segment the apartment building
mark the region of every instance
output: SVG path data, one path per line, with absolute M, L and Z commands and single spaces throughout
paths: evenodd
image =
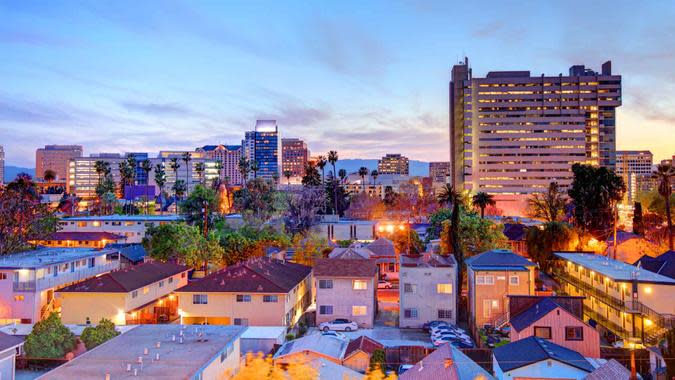
M 221 181 L 227 181 L 228 184 L 233 185 L 243 185 L 243 177 L 239 169 L 239 162 L 243 154 L 243 147 L 240 145 L 207 145 L 196 149 L 197 152 L 203 152 L 206 159 L 213 160 L 222 164 L 222 168 L 220 171 L 220 177 Z
M 73 194 L 85 200 L 90 200 L 96 197 L 95 191 L 100 179 L 100 175 L 96 171 L 96 161 L 102 161 L 108 163 L 113 180 L 116 184 L 120 183 L 121 177 L 119 171 L 119 163 L 126 159 L 120 153 L 101 153 L 97 154 L 93 154 L 88 157 L 81 157 L 81 156 L 70 158 L 68 162 L 66 189 L 68 193 Z
M 151 159 L 154 168 L 157 164 L 163 165 L 166 175 L 165 191 L 172 193 L 171 189 L 178 179 L 182 181 L 188 186 L 188 191 L 192 191 L 196 185 L 201 184 L 211 185 L 220 176 L 216 159 L 210 159 L 207 152 L 191 151 L 160 151 L 156 159 Z M 187 163 L 182 159 L 186 153 L 190 153 L 190 161 Z M 150 185 L 156 186 L 153 175 L 151 172 Z M 203 166 L 203 172 L 198 170 L 199 166 Z M 173 166 L 174 160 L 178 167 L 174 169 Z
M 310 153 L 305 142 L 303 140 L 296 138 L 282 138 L 282 174 L 285 178 L 287 172 L 290 173 L 291 179 L 296 183 L 300 183 L 305 173 L 305 166 L 307 165 Z
M 467 60 L 453 67 L 450 85 L 450 120 L 452 183 L 455 187 L 476 192 L 482 191 L 499 196 L 498 200 L 521 203 L 528 194 L 545 190 L 549 183 L 555 181 L 565 188 L 572 184 L 571 166 L 575 163 L 585 163 L 614 169 L 616 161 L 616 108 L 621 105 L 621 76 L 612 74 L 611 62 L 605 62 L 599 73 L 579 65 L 572 66 L 566 76 L 534 76 L 528 71 L 491 71 L 483 78 L 473 77 Z M 519 207 L 525 204 L 513 205 Z
M 316 292 L 316 325 L 338 318 L 345 318 L 354 321 L 362 328 L 372 328 L 377 311 L 377 299 L 376 294 L 377 290 L 378 270 L 375 260 L 359 259 L 336 259 L 316 259 L 314 267 L 314 288 Z
M 141 243 L 146 231 L 148 227 L 181 221 L 183 217 L 176 215 L 101 215 L 97 216 L 68 217 L 59 220 L 60 232 L 104 232 L 124 236 L 126 243 Z
M 455 324 L 457 319 L 456 300 L 457 268 L 456 262 L 452 256 L 443 256 L 431 253 L 425 253 L 420 256 L 411 256 L 401 255 L 401 260 L 399 288 L 400 303 L 399 326 L 403 328 L 422 328 L 425 323 L 436 320 L 440 320 Z
M 69 167 L 70 160 L 75 158 L 82 157 L 83 153 L 83 147 L 80 145 L 47 145 L 43 148 L 36 149 L 36 166 L 35 177 L 38 179 L 42 179 L 46 170 L 51 170 L 55 172 L 57 180 L 66 180 Z
M 399 154 L 387 154 L 378 161 L 378 174 L 389 174 L 409 176 L 409 162 L 408 158 Z
M 652 178 L 653 166 L 653 154 L 647 150 L 636 151 L 632 150 L 624 150 L 616 152 L 616 161 L 615 170 L 616 174 L 622 176 L 627 186 L 626 200 L 631 203 L 635 201 L 640 191 L 648 191 L 656 187 L 656 181 Z
M 668 277 L 599 255 L 584 253 L 554 253 L 557 258 L 554 272 L 561 283 L 561 291 L 565 294 L 573 296 L 584 296 L 584 317 L 597 321 L 604 331 L 608 331 L 625 340 L 637 339 L 646 345 L 656 343 L 667 330 L 675 326 L 675 280 Z
M 245 139 L 241 142 L 244 150 L 244 155 L 250 163 L 257 163 L 258 170 L 249 172 L 249 179 L 255 178 L 259 178 L 271 180 L 280 178 L 282 165 L 281 156 L 281 143 L 276 120 L 257 120 L 254 130 L 245 132 Z
M 60 310 L 60 303 L 55 297 L 55 291 L 72 284 L 77 283 L 119 268 L 119 256 L 117 251 L 112 249 L 62 248 L 42 248 L 36 250 L 7 255 L 0 258 L 0 322 L 5 323 L 34 323 L 48 316 L 50 312 Z
M 291 326 L 295 324 L 306 309 L 311 304 L 312 268 L 307 266 L 264 257 L 260 257 L 230 266 L 176 290 L 180 306 L 181 324 L 206 324 L 266 326 Z
M 169 323 L 179 318 L 177 297 L 171 293 L 176 289 L 187 285 L 187 267 L 170 263 L 152 262 L 148 262 L 111 272 L 60 289 L 56 292 L 56 296 L 61 306 L 61 318 L 64 323 L 71 324 L 97 323 L 103 318 L 110 320 L 117 325 Z
M 509 296 L 516 295 L 535 295 L 535 272 L 536 264 L 525 258 L 508 250 L 500 249 L 494 249 L 466 259 L 468 282 L 469 324 L 474 328 L 481 328 L 485 325 L 499 327 L 508 322 Z
M 108 244 L 125 243 L 127 237 L 125 236 L 102 231 L 90 232 L 81 232 L 83 231 L 71 232 L 58 231 L 43 240 L 34 240 L 29 243 L 46 247 L 69 248 L 103 248 Z
M 449 179 L 451 175 L 451 163 L 448 161 L 444 161 L 440 162 L 429 162 L 429 177 L 433 179 L 431 180 L 436 183 L 441 183 L 445 184 Z

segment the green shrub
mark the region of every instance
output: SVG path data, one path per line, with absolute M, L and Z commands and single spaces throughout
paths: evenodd
M 26 338 L 24 345 L 24 349 L 28 357 L 37 358 L 62 358 L 76 347 L 76 337 L 68 328 L 63 325 L 61 320 L 56 312 L 52 312 L 49 317 L 35 324 L 31 332 Z
M 80 338 L 84 343 L 87 349 L 90 350 L 99 345 L 111 339 L 120 334 L 115 328 L 114 324 L 109 320 L 104 318 L 100 321 L 98 325 L 94 327 L 86 327 L 81 334 Z

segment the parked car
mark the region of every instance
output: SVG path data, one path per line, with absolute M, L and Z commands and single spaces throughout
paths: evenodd
M 390 289 L 394 286 L 391 283 L 385 280 L 379 280 L 378 283 L 377 288 L 380 289 Z
M 450 325 L 446 322 L 442 321 L 432 321 L 428 322 L 423 325 L 423 329 L 428 332 L 429 331 L 433 328 L 440 326 L 448 326 Z
M 411 364 L 403 364 L 398 367 L 397 374 L 400 375 L 402 374 L 413 367 L 413 365 Z
M 457 341 L 453 341 L 451 344 L 459 348 L 474 348 L 475 346 L 472 341 L 460 340 L 455 340 Z
M 346 339 L 346 336 L 342 333 L 336 331 L 328 330 L 323 330 L 321 333 L 322 335 L 327 336 L 333 336 L 342 339 Z
M 452 343 L 453 341 L 454 340 L 448 337 L 440 337 L 438 338 L 431 338 L 431 343 L 436 347 L 440 346 L 443 344 L 448 343 Z
M 319 329 L 325 332 L 330 330 L 337 331 L 354 331 L 358 330 L 358 325 L 357 323 L 347 319 L 335 319 L 328 322 L 324 322 L 320 324 Z

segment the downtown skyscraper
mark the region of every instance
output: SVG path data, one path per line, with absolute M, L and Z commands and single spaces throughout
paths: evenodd
M 257 120 L 254 130 L 245 132 L 245 139 L 241 142 L 244 150 L 244 155 L 251 165 L 257 167 L 257 170 L 250 172 L 248 177 L 279 180 L 281 173 L 281 143 L 276 120 Z
M 525 195 L 546 190 L 550 182 L 557 182 L 564 188 L 570 185 L 572 179 L 571 166 L 575 163 L 583 163 L 614 168 L 616 157 L 616 107 L 621 106 L 621 76 L 612 74 L 611 62 L 604 63 L 599 73 L 579 65 L 572 66 L 567 75 L 547 76 L 532 76 L 529 71 L 502 71 L 490 72 L 483 78 L 473 77 L 467 60 L 452 67 L 452 79 L 449 86 L 450 110 L 450 156 L 453 185 L 460 189 L 509 196 Z

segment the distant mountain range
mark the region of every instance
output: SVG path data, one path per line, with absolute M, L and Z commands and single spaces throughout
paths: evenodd
M 19 173 L 26 173 L 34 177 L 35 172 L 35 168 L 28 168 L 13 166 L 7 166 L 7 164 L 4 168 L 4 182 L 6 183 L 10 182 L 16 178 Z

